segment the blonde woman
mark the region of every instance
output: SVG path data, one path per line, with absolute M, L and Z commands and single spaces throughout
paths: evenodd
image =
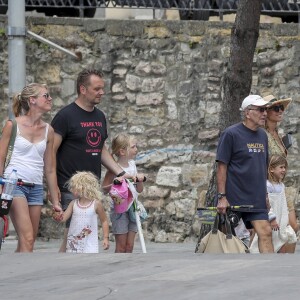
M 99 253 L 98 240 L 98 215 L 102 224 L 103 234 L 103 241 L 102 245 L 104 250 L 109 249 L 109 227 L 107 217 L 101 202 L 101 197 L 99 180 L 92 172 L 78 172 L 74 175 L 73 175 L 67 183 L 68 190 L 72 193 L 75 199 L 71 201 L 64 213 L 57 213 L 54 217 L 57 221 L 66 222 L 71 216 L 71 223 L 68 231 L 66 252 L 74 253 Z
M 59 199 L 56 187 L 56 177 L 55 164 L 53 160 L 53 146 L 54 132 L 51 126 L 42 120 L 43 115 L 49 112 L 52 106 L 52 99 L 49 94 L 47 86 L 43 84 L 33 83 L 24 87 L 21 93 L 15 95 L 13 103 L 13 110 L 17 126 L 17 132 L 11 159 L 4 171 L 4 166 L 13 125 L 9 119 L 5 124 L 0 142 L 0 174 L 4 174 L 4 177 L 9 176 L 13 169 L 17 170 L 18 178 L 35 184 L 34 188 L 22 186 L 17 186 L 13 199 L 12 205 L 10 209 L 10 216 L 18 236 L 18 243 L 16 252 L 33 252 L 34 244 L 37 235 L 44 195 L 43 188 L 43 181 L 44 169 L 54 209 L 60 212 Z

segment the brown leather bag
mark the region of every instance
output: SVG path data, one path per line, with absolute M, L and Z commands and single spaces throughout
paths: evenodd
M 221 253 L 249 253 L 248 247 L 238 238 L 232 234 L 231 225 L 227 214 L 224 215 L 225 219 L 225 223 L 224 226 L 221 226 L 220 221 L 220 214 L 217 213 L 214 223 L 213 228 L 207 235 L 203 237 L 199 245 L 197 253 L 216 253 L 214 254 Z M 220 230 L 222 227 L 222 231 Z

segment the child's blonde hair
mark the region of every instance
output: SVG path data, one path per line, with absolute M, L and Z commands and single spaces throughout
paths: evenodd
M 83 197 L 90 200 L 101 200 L 101 196 L 99 179 L 91 172 L 81 171 L 83 172 L 78 172 L 73 175 L 67 182 L 67 187 L 69 191 L 75 194 L 79 197 Z
M 278 182 L 278 181 L 274 176 L 273 172 L 270 171 L 280 165 L 285 165 L 285 166 L 287 170 L 288 164 L 286 158 L 280 155 L 272 155 L 269 161 L 268 172 L 268 177 L 269 181 L 274 182 Z
M 127 133 L 123 132 L 118 134 L 113 138 L 112 143 L 112 154 L 116 156 L 117 157 L 119 157 L 119 153 L 121 149 L 127 149 L 130 147 L 130 143 L 135 137 L 132 135 L 128 135 Z

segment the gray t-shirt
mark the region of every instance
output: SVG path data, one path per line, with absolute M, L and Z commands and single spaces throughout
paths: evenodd
M 267 209 L 266 204 L 266 187 L 267 175 L 268 153 L 268 141 L 267 136 L 264 130 L 260 128 L 256 131 L 254 131 L 248 128 L 242 123 L 238 123 L 227 128 L 221 135 L 218 146 L 217 151 L 216 161 L 221 161 L 227 165 L 227 170 L 226 191 L 227 199 L 231 205 L 254 205 L 254 208 L 259 209 Z

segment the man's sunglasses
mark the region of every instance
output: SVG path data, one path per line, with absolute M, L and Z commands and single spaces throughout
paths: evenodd
M 266 107 L 259 107 L 257 108 L 250 108 L 247 110 L 252 110 L 259 111 L 261 113 L 265 112 L 265 110 L 266 112 L 268 108 Z
M 275 112 L 279 112 L 280 110 L 284 111 L 285 108 L 284 105 L 275 105 L 273 106 L 268 108 L 268 110 L 274 110 Z

